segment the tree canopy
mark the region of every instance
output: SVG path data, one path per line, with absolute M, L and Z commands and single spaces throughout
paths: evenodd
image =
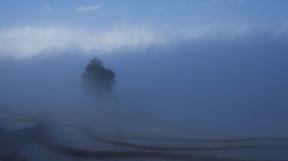
M 86 87 L 89 91 L 100 92 L 106 92 L 111 91 L 116 82 L 115 81 L 116 74 L 111 70 L 105 67 L 104 68 L 103 62 L 99 59 L 95 57 L 95 58 L 92 59 L 86 67 L 85 71 L 82 75 L 82 78 L 85 89 Z

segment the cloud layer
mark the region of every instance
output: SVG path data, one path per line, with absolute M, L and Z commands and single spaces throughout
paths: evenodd
M 163 37 L 151 30 L 146 28 L 139 28 L 125 27 L 113 28 L 105 31 L 101 30 L 94 29 L 90 30 L 73 28 L 60 26 L 52 26 L 44 27 L 30 26 L 28 27 L 17 27 L 5 29 L 0 30 L 0 55 L 12 55 L 20 57 L 28 57 L 36 55 L 48 50 L 52 50 L 61 51 L 69 49 L 78 49 L 82 50 L 86 52 L 91 52 L 95 51 L 101 53 L 108 53 L 114 50 L 125 48 L 135 48 L 144 47 L 155 43 L 159 43 L 164 41 Z
M 161 27 L 116 27 L 109 29 L 102 30 L 100 29 L 91 29 L 75 28 L 64 26 L 29 26 L 4 28 L 0 29 L 0 56 L 5 56 L 28 57 L 38 55 L 46 51 L 51 51 L 51 50 L 59 52 L 71 49 L 80 49 L 87 53 L 96 52 L 99 54 L 107 53 L 111 53 L 116 50 L 128 48 L 141 48 L 153 45 L 161 45 L 183 40 L 196 41 L 210 40 L 219 41 L 228 41 L 250 36 L 256 33 L 267 34 L 272 38 L 287 37 L 287 24 L 277 28 L 260 27 L 244 24 L 241 25 L 237 24 L 228 24 L 224 25 L 214 24 L 203 26 L 193 27 L 186 29 L 161 29 Z

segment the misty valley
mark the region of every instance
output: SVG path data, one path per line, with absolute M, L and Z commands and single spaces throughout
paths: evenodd
M 0 161 L 288 161 L 288 0 L 108 0 L 24 0 L 0 0 Z
M 284 73 L 277 66 L 273 66 L 273 71 L 266 71 L 261 73 L 263 67 L 267 67 L 267 62 L 274 62 L 269 57 L 270 51 L 283 46 L 275 44 L 261 50 L 261 54 L 265 53 L 267 59 L 262 59 L 254 63 L 249 64 L 259 58 L 260 54 L 250 55 L 245 53 L 244 47 L 254 47 L 254 45 L 242 44 L 228 50 L 225 43 L 216 45 L 213 49 L 207 49 L 202 43 L 195 45 L 172 46 L 168 51 L 157 47 L 152 47 L 148 50 L 128 50 L 118 51 L 128 54 L 120 57 L 105 56 L 100 58 L 87 56 L 78 56 L 76 51 L 70 55 L 65 54 L 56 56 L 38 57 L 28 60 L 20 60 L 6 59 L 1 62 L 1 105 L 0 156 L 2 161 L 35 160 L 162 160 L 233 161 L 283 160 L 287 159 L 288 142 L 286 125 L 284 114 L 277 113 L 279 118 L 266 122 L 270 114 L 269 109 L 281 111 L 282 107 L 288 104 L 285 98 L 281 99 L 282 93 L 273 93 L 274 89 L 287 84 L 279 84 L 279 80 Z M 135 52 L 148 52 L 147 55 L 130 56 Z M 153 53 L 165 54 L 165 59 Z M 268 93 L 258 91 L 265 87 Z M 214 57 L 214 52 L 224 55 Z M 228 63 L 223 63 L 224 59 L 230 59 Z M 173 52 L 182 52 L 180 56 Z M 278 62 L 278 66 L 285 65 Z M 234 58 L 237 54 L 238 60 Z

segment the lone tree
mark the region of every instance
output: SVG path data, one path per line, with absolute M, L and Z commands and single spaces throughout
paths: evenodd
M 95 58 L 92 59 L 86 67 L 85 71 L 82 75 L 82 78 L 84 87 L 88 89 L 88 91 L 99 93 L 107 92 L 111 91 L 113 87 L 115 84 L 115 79 L 116 75 L 113 71 L 109 69 L 104 67 L 103 62 L 99 59 L 95 57 Z

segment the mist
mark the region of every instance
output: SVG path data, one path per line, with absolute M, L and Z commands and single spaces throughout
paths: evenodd
M 288 131 L 286 127 L 288 119 L 286 115 L 288 102 L 287 97 L 288 93 L 287 56 L 288 45 L 286 39 L 274 39 L 260 35 L 253 36 L 232 40 L 223 40 L 219 41 L 211 40 L 203 41 L 183 40 L 164 45 L 153 45 L 143 48 L 122 49 L 108 55 L 104 55 L 73 49 L 58 53 L 48 54 L 52 51 L 30 58 L 19 59 L 4 57 L 0 59 L 0 96 L 1 118 L 12 119 L 35 120 L 45 123 L 54 139 L 63 144 L 86 149 L 104 147 L 100 145 L 95 146 L 87 139 L 65 125 L 92 129 L 102 136 L 134 137 L 188 139 L 186 138 L 217 139 L 260 138 L 284 138 L 288 136 Z M 116 84 L 109 98 L 100 99 L 88 93 L 81 84 L 81 77 L 89 61 L 95 56 L 99 57 L 104 63 L 108 67 L 116 73 Z M 260 158 L 269 156 L 288 159 L 281 150 L 274 153 L 270 152 L 265 155 L 261 151 L 241 153 L 235 156 L 247 157 L 261 154 Z M 40 159 L 39 155 L 34 154 L 35 148 L 44 156 L 49 154 L 42 149 L 38 150 L 34 144 L 25 149 L 24 154 L 35 160 Z M 25 124 L 13 123 L 6 120 L 1 124 L 4 128 L 12 130 L 32 127 L 30 123 Z M 222 152 L 216 153 L 210 153 L 216 156 L 225 156 Z M 191 145 L 186 142 L 180 145 Z M 173 142 L 172 146 L 179 145 Z M 153 144 L 159 143 L 156 140 Z M 59 157 L 63 160 L 68 159 Z
M 288 132 L 287 127 L 288 87 L 287 62 L 288 41 L 287 0 L 157 0 L 136 1 L 132 0 L 47 0 L 43 1 L 33 0 L 22 1 L 12 0 L 0 0 L 0 161 L 66 161 L 83 160 L 132 161 L 137 160 L 178 161 L 288 161 Z

